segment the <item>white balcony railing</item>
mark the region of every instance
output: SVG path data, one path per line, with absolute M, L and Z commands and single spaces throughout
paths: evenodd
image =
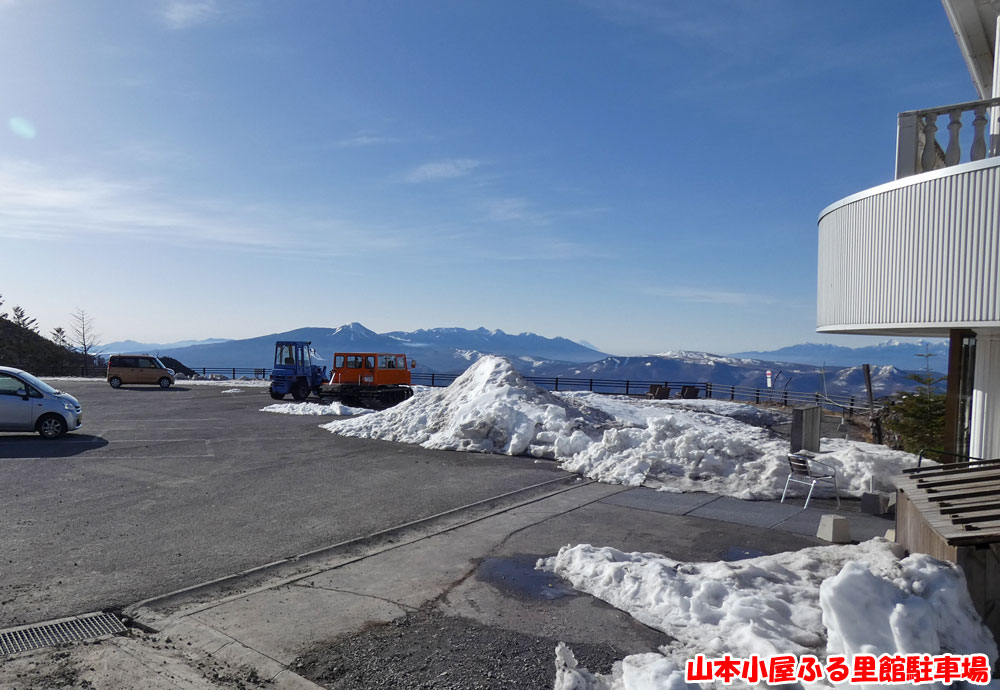
M 924 172 L 1000 155 L 1000 137 L 996 133 L 987 137 L 987 129 L 991 118 L 994 122 L 993 132 L 1000 132 L 1000 97 L 921 110 L 905 112 L 898 114 L 896 179 Z M 972 129 L 971 142 L 964 157 L 961 140 L 961 130 L 967 123 Z M 943 148 L 937 138 L 938 131 L 943 126 L 947 131 L 947 143 Z M 947 118 L 944 124 L 939 124 L 939 118 Z

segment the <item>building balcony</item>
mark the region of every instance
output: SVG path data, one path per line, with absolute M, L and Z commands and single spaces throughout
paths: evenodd
M 955 329 L 993 330 L 1000 326 L 1000 137 L 987 137 L 986 130 L 1000 99 L 992 99 L 900 114 L 899 119 L 896 180 L 842 199 L 822 211 L 819 221 L 817 327 L 820 332 L 943 337 Z M 938 142 L 938 121 L 943 116 L 947 119 L 945 147 Z M 962 127 L 971 132 L 971 141 L 964 147 L 961 140 Z

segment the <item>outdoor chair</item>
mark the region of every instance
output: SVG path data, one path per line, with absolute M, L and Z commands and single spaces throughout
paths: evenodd
M 646 395 L 647 398 L 652 399 L 668 399 L 670 395 L 670 387 L 662 385 L 655 384 L 649 386 L 649 391 Z
M 803 509 L 807 508 L 817 482 L 823 482 L 832 483 L 834 486 L 838 509 L 841 505 L 836 470 L 830 465 L 819 461 L 810 455 L 802 453 L 795 453 L 787 455 L 790 470 L 781 499 L 782 504 L 786 496 L 789 484 L 793 482 L 811 486 L 810 487 Z

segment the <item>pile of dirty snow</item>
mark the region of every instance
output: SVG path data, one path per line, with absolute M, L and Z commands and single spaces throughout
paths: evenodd
M 328 403 L 319 403 L 302 402 L 298 403 L 282 403 L 274 404 L 264 407 L 260 411 L 291 415 L 324 416 L 328 415 L 341 416 L 361 415 L 371 413 L 369 409 L 346 406 L 338 402 Z
M 358 419 L 331 422 L 323 427 L 337 434 L 416 444 L 429 448 L 554 458 L 562 463 L 563 469 L 605 482 L 633 486 L 644 484 L 672 491 L 705 491 L 746 499 L 766 499 L 780 497 L 788 474 L 788 442 L 766 427 L 786 417 L 730 401 L 660 401 L 652 401 L 586 393 L 550 393 L 525 380 L 504 357 L 484 356 L 447 388 L 425 389 L 396 407 Z M 876 488 L 890 488 L 891 477 L 916 463 L 915 456 L 881 446 L 836 439 L 824 439 L 822 460 L 836 467 L 843 492 L 856 495 L 867 490 L 873 479 Z M 830 495 L 833 490 L 819 485 L 817 495 Z
M 620 395 L 612 395 L 582 391 L 580 392 L 560 392 L 556 394 L 562 397 L 572 398 L 607 412 L 618 418 L 633 421 L 642 421 L 674 411 L 683 410 L 727 417 L 754 426 L 767 427 L 790 423 L 791 415 L 787 412 L 775 409 L 762 409 L 749 404 L 715 399 L 670 399 L 656 400 Z
M 570 650 L 561 644 L 557 651 L 557 690 L 643 690 L 684 687 L 685 662 L 700 653 L 712 658 L 812 654 L 824 660 L 829 654 L 987 654 L 991 667 L 997 658 L 997 647 L 972 605 L 961 569 L 919 553 L 900 560 L 901 548 L 880 538 L 854 546 L 824 546 L 734 562 L 684 563 L 651 553 L 629 553 L 586 545 L 566 546 L 554 557 L 540 561 L 538 566 L 568 579 L 577 589 L 591 594 L 674 638 L 658 653 L 628 656 L 606 677 L 578 668 Z
M 380 439 L 421 445 L 428 448 L 517 455 L 528 454 L 538 457 L 569 457 L 598 440 L 605 429 L 611 428 L 613 420 L 606 414 L 571 400 L 561 398 L 529 382 L 503 357 L 487 356 L 480 359 L 446 388 L 431 389 L 392 408 L 364 418 L 332 422 L 323 427 L 340 435 Z

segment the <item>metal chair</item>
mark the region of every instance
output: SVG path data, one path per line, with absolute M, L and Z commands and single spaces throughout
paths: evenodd
M 838 510 L 841 506 L 837 476 L 835 468 L 830 465 L 817 460 L 811 456 L 801 453 L 795 453 L 787 455 L 790 470 L 781 499 L 783 504 L 787 493 L 788 487 L 791 482 L 809 485 L 810 487 L 803 509 L 807 508 L 817 482 L 825 482 L 834 484 Z

